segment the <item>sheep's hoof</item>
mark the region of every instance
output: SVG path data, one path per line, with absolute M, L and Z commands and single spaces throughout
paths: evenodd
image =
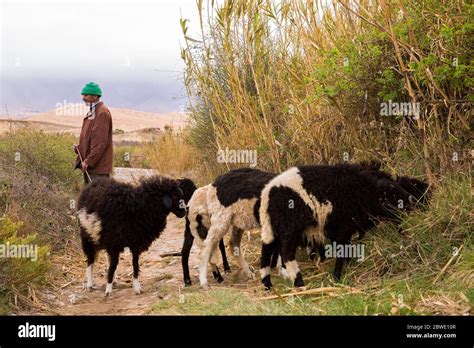
M 231 272 L 231 270 L 229 266 L 225 267 L 224 266 L 224 270 L 225 274 L 230 274 Z
M 302 277 L 301 272 L 298 272 L 294 282 L 294 287 L 304 287 L 304 283 Z
M 272 286 L 271 279 L 270 280 L 270 275 L 266 275 L 262 280 L 262 284 L 263 284 L 266 291 L 271 290 Z
M 86 288 L 87 291 L 91 292 L 97 289 L 94 285 L 87 285 Z
M 279 269 L 279 275 L 283 277 L 284 279 L 288 279 L 289 277 L 289 276 L 288 272 L 286 268 L 283 268 Z
M 205 284 L 201 284 L 201 288 L 204 290 L 210 290 L 210 287 L 208 283 L 203 283 Z
M 133 286 L 135 294 L 137 294 L 137 295 L 141 294 L 141 287 L 139 282 L 137 278 L 134 278 L 133 281 Z
M 215 279 L 218 283 L 222 283 L 224 280 L 220 273 L 221 272 L 213 272 L 213 275 Z
M 186 287 L 191 286 L 192 284 L 191 280 L 189 279 L 184 279 L 185 288 Z
M 106 286 L 105 295 L 105 297 L 107 297 L 111 296 L 112 290 L 112 283 L 108 283 Z
M 247 271 L 245 271 L 244 274 L 249 280 L 255 280 L 255 276 L 254 273 L 253 273 L 249 270 Z

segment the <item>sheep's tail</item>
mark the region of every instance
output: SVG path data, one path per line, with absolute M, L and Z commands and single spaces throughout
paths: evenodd
M 259 216 L 261 227 L 261 239 L 264 244 L 269 244 L 275 240 L 271 222 L 271 218 L 268 212 L 269 200 L 269 196 L 270 186 L 268 185 L 262 190 L 261 201 L 259 211 Z

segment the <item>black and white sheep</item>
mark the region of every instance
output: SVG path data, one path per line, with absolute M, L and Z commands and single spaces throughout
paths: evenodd
M 197 189 L 194 185 L 193 196 L 186 200 L 188 206 L 186 218 L 186 222 L 183 245 L 181 254 L 182 256 L 182 261 L 183 277 L 185 286 L 191 285 L 191 281 L 189 271 L 189 255 L 195 238 L 191 232 L 191 224 L 198 244 L 202 248 L 202 242 L 207 236 L 210 223 L 209 215 L 207 209 L 207 193 L 211 185 L 208 185 Z M 222 257 L 224 269 L 226 273 L 230 271 L 223 240 L 222 238 L 219 243 L 219 247 Z M 217 267 L 212 270 L 214 278 L 219 282 L 223 282 L 223 279 Z
M 212 185 L 208 185 L 205 200 L 203 195 L 193 203 L 193 198 L 187 208 L 191 211 L 194 205 L 203 207 L 200 212 L 204 226 L 209 226 L 207 236 L 202 247 L 199 279 L 202 287 L 208 287 L 207 274 L 208 263 L 211 263 L 212 269 L 216 269 L 214 257 L 211 259 L 218 242 L 231 230 L 232 235 L 229 242 L 232 253 L 239 267 L 245 276 L 252 278 L 252 273 L 240 250 L 241 237 L 244 231 L 260 227 L 258 215 L 260 195 L 263 188 L 276 174 L 250 168 L 240 168 L 228 172 L 216 178 Z M 198 226 L 192 223 L 190 229 L 195 238 L 199 240 Z M 207 210 L 207 216 L 202 212 Z
M 396 218 L 396 208 L 408 209 L 413 198 L 401 186 L 391 179 L 390 175 L 368 166 L 357 164 L 340 164 L 334 166 L 320 165 L 293 167 L 274 178 L 262 189 L 260 212 L 262 239 L 261 267 L 260 271 L 263 285 L 268 289 L 272 286 L 270 278 L 270 260 L 275 248 L 279 248 L 288 273 L 295 286 L 303 286 L 304 282 L 295 257 L 296 249 L 304 234 L 320 247 L 327 239 L 338 244 L 347 245 L 351 243 L 352 235 L 358 232 L 363 235 L 367 230 L 374 226 L 377 218 Z M 333 274 L 336 279 L 340 279 L 344 258 L 337 258 Z
M 141 291 L 138 279 L 140 254 L 148 249 L 151 244 L 161 233 L 165 229 L 167 216 L 171 212 L 179 218 L 185 216 L 186 210 L 183 193 L 177 181 L 172 179 L 155 176 L 143 181 L 140 185 L 135 187 L 127 183 L 118 182 L 113 179 L 97 179 L 85 187 L 79 198 L 78 209 L 78 216 L 83 250 L 87 258 L 87 288 L 91 290 L 93 286 L 92 277 L 93 265 L 99 250 L 106 250 L 109 258 L 109 265 L 107 277 L 106 296 L 111 294 L 114 275 L 119 259 L 119 255 L 127 246 L 132 253 L 133 273 L 133 285 L 135 293 L 139 294 Z

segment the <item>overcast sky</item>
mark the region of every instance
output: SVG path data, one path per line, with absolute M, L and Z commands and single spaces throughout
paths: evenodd
M 173 100 L 183 96 L 184 90 L 179 80 L 182 76 L 183 64 L 180 57 L 180 45 L 183 41 L 179 20 L 181 16 L 190 20 L 192 32 L 198 30 L 198 14 L 195 0 L 56 0 L 50 1 L 1 0 L 1 38 L 0 42 L 2 75 L 2 105 L 22 93 L 21 85 L 28 89 L 42 82 L 51 87 L 56 79 L 59 84 L 74 81 L 70 88 L 75 88 L 76 83 L 94 81 L 109 86 L 113 84 L 126 84 L 130 81 L 129 87 L 143 88 L 142 93 L 146 94 L 151 85 L 156 87 L 156 103 L 162 105 L 162 111 L 173 111 L 182 101 Z M 14 95 L 5 92 L 18 89 Z M 57 95 L 58 91 L 53 88 L 50 92 Z M 34 92 L 29 91 L 29 98 L 34 97 Z M 62 96 L 58 96 L 56 100 L 63 100 Z M 108 95 L 104 89 L 104 99 Z M 154 103 L 148 99 L 147 105 Z M 79 84 L 77 90 L 83 87 Z

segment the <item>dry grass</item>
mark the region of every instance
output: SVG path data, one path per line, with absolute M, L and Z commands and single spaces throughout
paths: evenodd
M 201 158 L 212 174 L 216 176 L 234 165 L 215 163 L 216 151 L 225 148 L 258 150 L 258 167 L 279 172 L 296 163 L 340 162 L 346 159 L 352 161 L 373 158 L 385 161 L 390 171 L 424 173 L 433 184 L 437 182 L 437 175 L 466 169 L 469 162 L 469 93 L 472 89 L 472 57 L 467 48 L 472 46 L 473 28 L 469 23 L 473 8 L 465 1 L 438 1 L 422 2 L 409 0 L 401 2 L 335 1 L 328 5 L 322 1 L 286 1 L 254 0 L 213 2 L 197 1 L 201 22 L 201 37 L 189 37 L 187 20 L 182 19 L 181 23 L 186 42 L 181 54 L 186 64 L 186 83 L 191 104 L 192 138 Z M 381 116 L 381 103 L 386 101 L 420 103 L 420 117 Z M 455 151 L 458 160 L 452 160 Z
M 142 152 L 147 161 L 148 167 L 158 170 L 159 174 L 175 177 L 183 176 L 195 178 L 194 171 L 199 171 L 200 165 L 198 158 L 198 152 L 188 141 L 188 131 L 184 131 L 179 133 L 175 133 L 171 130 L 169 130 L 152 142 L 144 144 Z

